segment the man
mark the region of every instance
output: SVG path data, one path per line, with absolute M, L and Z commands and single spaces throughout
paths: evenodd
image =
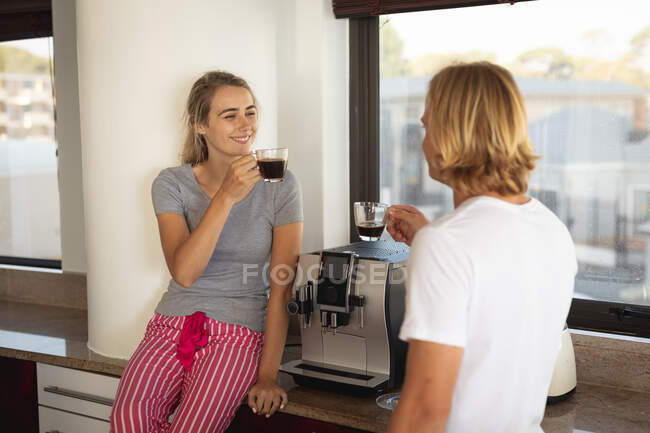
M 388 428 L 388 432 L 511 433 L 539 433 L 555 360 L 561 344 L 561 334 L 569 310 L 577 266 L 573 242 L 564 224 L 539 201 L 526 196 L 528 178 L 537 158 L 528 139 L 527 122 L 523 99 L 511 74 L 497 65 L 483 62 L 446 67 L 431 79 L 422 121 L 426 133 L 422 144 L 430 176 L 453 188 L 455 211 L 431 223 L 413 206 L 394 206 L 389 209 L 389 233 L 396 239 L 412 246 L 408 264 L 406 311 L 399 338 L 410 342 L 405 380 L 400 400 Z

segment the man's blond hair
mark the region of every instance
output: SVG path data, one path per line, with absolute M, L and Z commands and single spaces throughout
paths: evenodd
M 433 163 L 437 165 L 442 180 L 457 191 L 471 196 L 492 192 L 507 196 L 527 192 L 529 174 L 534 169 L 536 157 L 528 137 L 527 120 L 523 98 L 510 72 L 503 68 L 488 62 L 450 65 L 437 73 L 430 82 L 427 97 L 428 119 L 424 119 L 430 130 L 430 136 L 441 152 Z

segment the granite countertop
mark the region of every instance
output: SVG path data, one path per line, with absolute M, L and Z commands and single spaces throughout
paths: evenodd
M 98 355 L 87 349 L 87 324 L 86 311 L 80 310 L 0 301 L 0 356 L 28 360 L 88 371 L 120 376 L 127 361 Z M 597 433 L 650 433 L 650 394 L 580 383 L 575 394 L 567 400 L 548 407 L 542 425 L 546 433 L 592 432 Z M 290 376 L 280 373 L 280 383 L 288 391 L 289 403 L 282 412 L 371 432 L 384 432 L 391 413 L 376 406 L 374 397 L 362 398 L 336 394 L 297 386 Z M 286 347 L 284 361 L 299 358 L 300 347 Z

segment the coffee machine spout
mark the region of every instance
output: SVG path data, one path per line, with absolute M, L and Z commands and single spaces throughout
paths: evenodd
M 358 308 L 359 310 L 359 326 L 362 330 L 364 328 L 364 324 L 365 302 L 365 296 L 363 295 L 356 296 L 351 294 L 350 299 L 350 304 Z
M 294 299 L 287 304 L 287 311 L 292 315 L 299 315 L 302 328 L 307 328 L 311 326 L 311 314 L 313 311 L 313 283 L 309 280 L 306 285 L 298 287 L 294 295 Z

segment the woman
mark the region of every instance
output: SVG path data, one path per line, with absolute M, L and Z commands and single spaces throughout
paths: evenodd
M 248 403 L 254 412 L 268 417 L 287 403 L 287 397 L 276 381 L 288 327 L 287 304 L 302 237 L 302 213 L 300 189 L 296 178 L 289 170 L 281 183 L 263 183 L 250 149 L 258 128 L 257 102 L 246 81 L 228 72 L 208 72 L 193 84 L 187 103 L 187 134 L 182 155 L 183 165 L 163 170 L 153 182 L 152 194 L 164 255 L 172 278 L 147 328 L 144 338 L 129 361 L 120 382 L 111 418 L 112 432 L 221 432 L 227 428 L 243 398 L 248 394 Z M 167 421 L 174 409 L 178 409 L 172 422 Z M 268 296 L 269 257 L 271 282 Z
M 526 196 L 528 179 L 536 158 L 527 135 L 527 122 L 523 99 L 511 74 L 499 66 L 484 62 L 446 67 L 431 79 L 422 120 L 426 133 L 422 144 L 430 176 L 453 188 L 455 211 L 431 223 L 413 206 L 395 206 L 389 209 L 391 220 L 389 232 L 397 240 L 411 245 L 405 319 L 399 337 L 409 342 L 406 376 L 399 404 L 390 422 L 389 432 L 539 433 L 555 360 L 561 343 L 561 334 L 569 309 L 577 267 L 574 248 L 569 232 L 557 217 L 538 201 Z

